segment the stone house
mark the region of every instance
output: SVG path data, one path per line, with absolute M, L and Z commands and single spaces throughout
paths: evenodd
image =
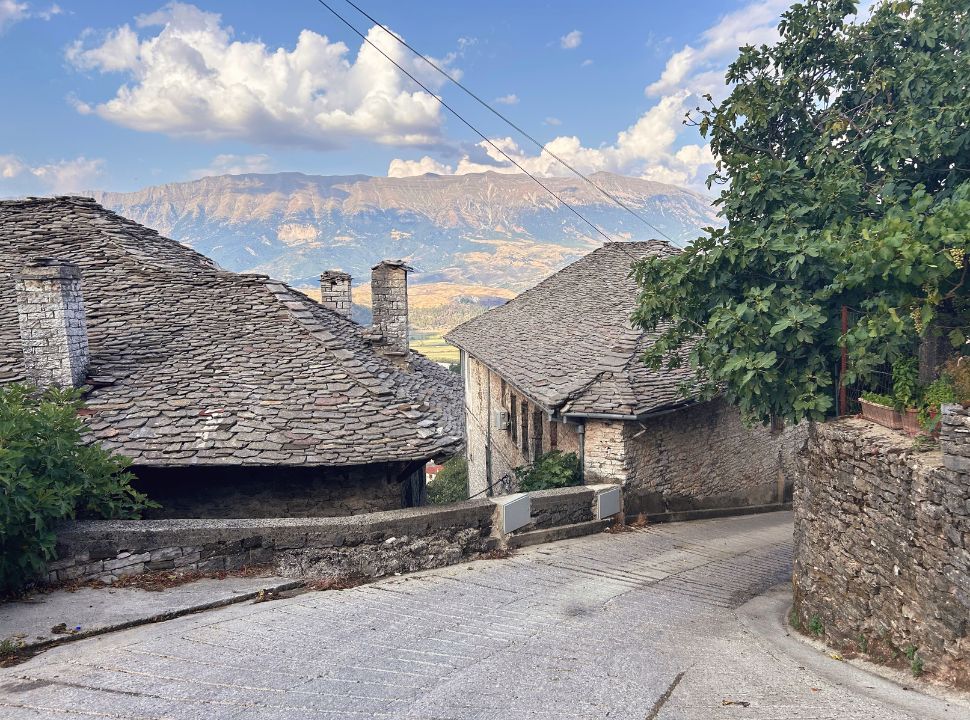
M 0 201 L 0 381 L 82 387 L 86 395 L 85 418 L 89 439 L 130 458 L 137 485 L 163 504 L 162 517 L 241 517 L 339 515 L 412 506 L 423 502 L 425 463 L 455 453 L 460 447 L 461 383 L 455 374 L 408 348 L 407 266 L 396 260 L 374 267 L 375 325 L 365 329 L 350 320 L 350 277 L 340 272 L 322 274 L 322 303 L 264 275 L 229 273 L 187 247 L 110 212 L 85 197 Z
M 512 470 L 555 448 L 579 455 L 585 483 L 623 483 L 625 513 L 659 515 L 690 511 L 722 512 L 732 508 L 775 507 L 791 501 L 794 452 L 803 440 L 804 428 L 777 430 L 743 427 L 738 411 L 719 398 L 705 403 L 678 391 L 693 376 L 689 369 L 651 371 L 639 359 L 653 338 L 630 324 L 639 291 L 630 274 L 631 264 L 642 257 L 679 252 L 675 247 L 661 241 L 608 243 L 503 305 L 465 323 L 445 336 L 460 349 L 465 401 L 465 427 L 470 493 L 503 493 L 515 488 Z

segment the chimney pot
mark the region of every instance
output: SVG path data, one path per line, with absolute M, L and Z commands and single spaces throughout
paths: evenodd
M 352 290 L 351 283 L 352 279 L 350 274 L 337 270 L 328 270 L 321 274 L 320 278 L 321 292 L 321 304 L 330 309 L 350 319 L 352 312 Z
M 82 384 L 87 374 L 89 356 L 85 315 L 81 289 L 81 271 L 77 264 L 49 258 L 35 258 L 25 266 L 15 280 L 19 324 L 28 382 L 44 388 L 54 385 L 62 387 L 76 387 Z
M 373 325 L 380 333 L 383 339 L 384 351 L 389 355 L 406 357 L 409 352 L 409 332 L 407 274 L 413 269 L 402 260 L 385 260 L 372 268 L 372 301 Z

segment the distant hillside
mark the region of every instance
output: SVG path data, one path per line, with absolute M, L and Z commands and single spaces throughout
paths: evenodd
M 369 280 L 370 267 L 382 258 L 407 258 L 417 269 L 413 282 L 505 289 L 518 292 L 600 245 L 602 238 L 525 176 L 491 173 L 455 176 L 428 175 L 408 178 L 353 176 L 313 176 L 293 173 L 209 177 L 190 182 L 157 186 L 130 193 L 93 192 L 99 202 L 123 215 L 189 245 L 231 270 L 266 273 L 296 285 L 314 286 L 322 269 L 345 269 L 361 282 Z M 718 221 L 706 197 L 675 186 L 598 172 L 594 180 L 680 243 L 691 240 L 704 227 Z M 552 178 L 543 181 L 611 237 L 619 240 L 654 238 L 659 235 L 578 179 Z M 455 286 L 452 296 L 462 295 Z

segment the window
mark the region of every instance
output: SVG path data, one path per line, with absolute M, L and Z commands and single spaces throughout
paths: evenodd
M 556 450 L 558 446 L 558 423 L 554 421 L 550 420 L 549 425 L 550 447 L 551 450 Z
M 517 441 L 517 403 L 516 398 L 513 393 L 510 397 L 510 424 L 509 422 L 511 437 L 514 443 Z
M 528 456 L 529 450 L 529 439 L 528 435 L 529 423 L 529 412 L 527 403 L 524 400 L 521 404 L 521 427 L 520 429 L 521 449 L 524 455 Z
M 532 422 L 533 428 L 533 433 L 532 456 L 533 460 L 537 459 L 542 455 L 543 447 L 543 415 L 542 411 L 538 410 L 533 412 Z

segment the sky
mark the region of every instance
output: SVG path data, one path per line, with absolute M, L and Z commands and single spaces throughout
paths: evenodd
M 97 189 L 121 191 L 227 173 L 295 171 L 315 174 L 397 176 L 516 170 L 494 150 L 315 0 L 165 2 L 82 0 L 0 0 L 0 66 L 3 70 L 4 111 L 0 115 L 0 196 L 40 195 Z M 583 172 L 610 171 L 701 189 L 712 167 L 711 152 L 695 128 L 682 125 L 685 112 L 700 103 L 702 92 L 725 97 L 724 71 L 742 44 L 774 41 L 778 17 L 790 0 L 693 0 L 689 5 L 658 0 L 591 0 L 457 2 L 442 0 L 354 0 L 381 24 L 368 21 L 344 0 L 326 2 L 529 171 L 542 175 L 566 175 L 562 168 L 398 44 L 388 29 L 433 59 L 536 138 Z

